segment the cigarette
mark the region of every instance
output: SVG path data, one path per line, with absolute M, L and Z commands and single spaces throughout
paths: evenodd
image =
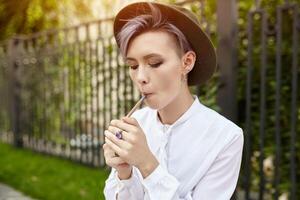
M 138 108 L 146 97 L 147 96 L 142 96 L 142 97 L 131 110 L 126 116 L 126 117 L 130 117 L 134 111 Z

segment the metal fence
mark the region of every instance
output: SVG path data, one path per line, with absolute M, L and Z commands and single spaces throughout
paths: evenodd
M 299 169 L 295 166 L 300 164 L 299 141 L 296 137 L 300 130 L 299 121 L 300 116 L 299 99 L 299 36 L 300 25 L 298 4 L 285 1 L 283 5 L 278 5 L 274 11 L 273 16 L 257 2 L 255 8 L 248 14 L 247 35 L 244 42 L 247 44 L 246 59 L 247 70 L 246 87 L 246 103 L 245 134 L 246 138 L 244 162 L 244 185 L 246 193 L 245 195 L 246 199 L 278 199 L 280 195 L 285 196 L 289 199 L 299 199 L 299 184 L 297 187 L 297 177 L 300 178 Z M 258 193 L 254 196 L 250 194 L 251 188 L 255 187 Z M 259 175 L 255 179 L 255 174 Z
M 103 133 L 111 119 L 115 119 L 125 115 L 140 96 L 129 77 L 128 70 L 118 52 L 112 33 L 112 18 L 99 20 L 64 29 L 47 31 L 26 36 L 15 37 L 5 42 L 0 46 L 1 52 L 1 70 L 2 80 L 5 84 L 1 92 L 2 100 L 2 115 L 10 113 L 10 120 L 1 127 L 8 129 L 2 133 L 3 138 L 14 136 L 13 141 L 17 146 L 23 146 L 40 152 L 53 154 L 94 166 L 104 166 L 104 161 L 101 149 L 104 139 Z M 189 4 L 197 1 L 189 1 L 184 4 Z M 192 90 L 198 89 L 197 94 L 201 90 L 197 87 Z M 13 131 L 13 135 L 8 131 Z
M 2 140 L 43 153 L 59 156 L 92 166 L 105 166 L 102 149 L 104 139 L 103 132 L 110 120 L 124 116 L 141 96 L 130 80 L 127 69 L 117 49 L 112 33 L 112 19 L 95 21 L 64 29 L 47 31 L 31 35 L 15 37 L 0 44 L 0 136 Z M 237 3 L 233 0 L 229 2 L 218 0 L 210 10 L 206 1 L 185 1 L 177 4 L 190 8 L 198 15 L 203 26 L 217 47 L 219 71 L 208 85 L 192 87 L 191 91 L 199 96 L 203 103 L 219 111 L 243 127 L 245 136 L 245 144 L 241 175 L 235 198 L 242 199 L 277 199 L 281 196 L 287 194 L 289 199 L 299 199 L 299 185 L 296 184 L 300 176 L 298 168 L 300 159 L 299 148 L 300 143 L 295 136 L 300 130 L 299 122 L 300 110 L 298 103 L 299 97 L 299 37 L 299 3 L 291 3 L 287 1 L 277 6 L 274 13 L 257 2 L 253 2 L 253 9 L 247 8 L 238 11 L 248 13 L 248 19 L 237 18 Z M 246 20 L 246 27 L 237 23 L 241 20 Z
M 88 164 L 97 166 L 104 165 L 103 158 L 101 154 L 101 146 L 103 142 L 103 131 L 111 119 L 118 118 L 126 113 L 138 95 L 130 83 L 129 78 L 117 52 L 113 50 L 115 45 L 112 37 L 102 37 L 103 34 L 97 33 L 102 25 L 112 21 L 98 21 L 62 30 L 51 31 L 31 36 L 12 39 L 4 49 L 9 57 L 14 59 L 10 63 L 2 68 L 7 75 L 12 78 L 10 83 L 11 89 L 14 93 L 13 114 L 12 119 L 15 136 L 14 141 L 20 145 L 42 152 L 59 155 Z M 91 38 L 91 33 L 97 34 L 97 38 Z

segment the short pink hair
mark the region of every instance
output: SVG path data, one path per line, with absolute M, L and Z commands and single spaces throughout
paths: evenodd
M 123 57 L 127 56 L 128 47 L 130 43 L 134 38 L 142 33 L 149 31 L 164 31 L 176 37 L 177 44 L 180 50 L 185 53 L 189 50 L 194 51 L 183 33 L 174 25 L 163 18 L 161 13 L 159 9 L 154 5 L 152 3 L 148 3 L 151 10 L 151 14 L 140 15 L 134 18 L 128 20 L 128 22 L 123 26 L 121 30 L 117 36 L 117 40 L 120 45 L 120 50 Z

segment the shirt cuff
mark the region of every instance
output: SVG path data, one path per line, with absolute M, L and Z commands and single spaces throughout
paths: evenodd
M 159 164 L 151 174 L 146 177 L 146 178 L 142 180 L 142 184 L 147 188 L 151 188 L 156 185 L 157 185 L 158 182 L 162 181 L 162 179 L 166 174 L 166 172 L 160 164 Z
M 118 176 L 118 172 L 116 170 L 114 175 L 116 180 L 117 180 L 118 190 L 119 191 L 120 191 L 124 188 L 126 187 L 128 188 L 134 184 L 135 180 L 134 168 L 133 170 L 132 168 L 132 173 L 130 178 L 128 179 L 120 180 Z
M 151 200 L 152 199 L 173 199 L 174 196 L 180 184 L 177 179 L 173 176 L 164 168 L 159 164 L 155 170 L 148 176 L 144 179 L 142 180 L 142 184 L 145 190 L 148 194 Z

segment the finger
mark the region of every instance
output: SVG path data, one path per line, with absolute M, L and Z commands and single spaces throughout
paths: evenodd
M 115 134 L 119 131 L 122 131 L 122 136 L 123 140 L 128 141 L 128 142 L 132 140 L 132 134 L 130 134 L 127 132 L 123 130 L 113 126 L 109 126 L 108 129 L 109 131 Z
M 116 157 L 115 154 L 115 153 L 108 152 L 104 152 L 104 157 L 107 159 L 111 158 Z
M 110 152 L 114 153 L 112 149 L 110 148 L 108 144 L 104 143 L 103 146 L 103 150 L 106 152 Z
M 105 136 L 105 141 L 114 152 L 120 156 L 124 155 L 124 149 L 123 151 L 120 147 L 110 140 L 110 138 L 106 137 Z
M 110 125 L 118 128 L 122 130 L 125 130 L 127 132 L 134 132 L 136 130 L 136 126 L 135 126 L 131 124 L 129 124 L 121 120 L 112 120 L 110 124 Z
M 120 157 L 113 156 L 115 157 L 105 157 L 105 162 L 109 165 L 111 166 L 119 164 L 120 162 L 124 162 L 123 159 L 122 161 Z
M 115 152 L 112 150 L 111 149 L 109 146 L 105 148 L 107 149 L 104 150 L 104 156 L 108 158 L 116 157 L 115 156 Z
M 109 162 L 113 165 L 115 166 L 126 163 L 122 158 L 118 157 L 113 157 L 115 158 L 111 158 Z
M 105 130 L 104 134 L 107 138 L 111 139 L 109 140 L 111 141 L 119 147 L 123 149 L 127 149 L 131 146 L 130 145 L 127 141 L 123 140 L 120 139 L 115 136 L 115 134 L 107 130 Z
M 122 120 L 127 123 L 137 127 L 139 127 L 139 123 L 138 122 L 135 118 L 131 117 L 123 117 Z

